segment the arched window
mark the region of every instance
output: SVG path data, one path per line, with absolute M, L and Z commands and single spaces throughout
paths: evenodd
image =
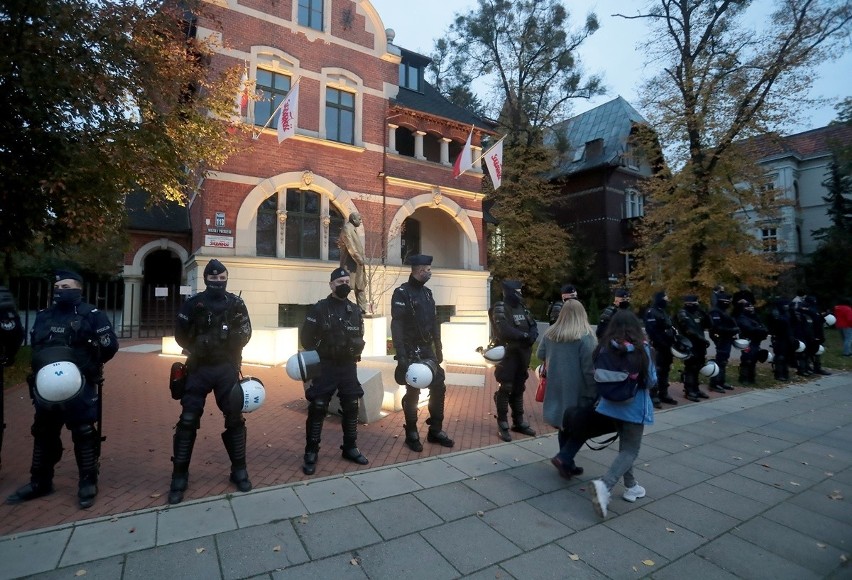
M 256 242 L 257 256 L 276 257 L 276 246 L 278 221 L 277 217 L 278 201 L 278 194 L 276 192 L 261 203 L 258 209 L 257 221 Z
M 287 189 L 286 196 L 287 226 L 286 225 L 285 258 L 307 258 L 320 259 L 321 232 L 320 216 L 321 202 L 320 194 L 312 191 L 296 189 Z
M 340 250 L 337 245 L 344 221 L 341 211 L 332 204 L 329 199 L 318 192 L 293 188 L 272 194 L 258 206 L 256 228 L 256 255 L 260 257 L 298 258 L 305 259 L 325 259 L 337 262 L 340 257 Z

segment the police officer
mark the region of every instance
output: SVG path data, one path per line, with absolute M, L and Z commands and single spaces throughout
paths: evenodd
M 0 285 L 0 452 L 2 452 L 3 435 L 5 430 L 4 415 L 4 367 L 12 365 L 24 337 L 24 332 L 13 296 L 6 287 Z M 2 466 L 2 456 L 0 456 L 0 466 Z
M 775 379 L 781 381 L 789 381 L 789 365 L 791 361 L 795 361 L 796 350 L 791 318 L 790 307 L 790 302 L 783 298 L 779 298 L 774 301 L 770 310 L 768 321 L 768 329 L 771 334 L 771 343 L 773 350 L 773 371 Z
M 661 408 L 663 403 L 677 406 L 677 401 L 668 394 L 669 385 L 669 376 L 673 359 L 671 348 L 675 343 L 676 331 L 672 321 L 666 310 L 669 303 L 668 293 L 664 290 L 654 294 L 652 303 L 645 315 L 645 330 L 655 351 L 656 356 L 655 360 L 657 372 L 657 386 L 651 390 L 651 398 L 655 408 Z
M 628 291 L 623 288 L 615 290 L 613 303 L 607 306 L 601 314 L 596 330 L 596 335 L 599 341 L 602 337 L 611 318 L 620 309 L 630 309 L 630 296 Z
M 576 288 L 570 284 L 566 284 L 561 287 L 561 300 L 555 301 L 549 306 L 547 314 L 549 322 L 551 325 L 555 323 L 558 317 L 563 305 L 567 300 L 574 299 L 578 299 L 578 294 Z
M 708 315 L 699 305 L 699 301 L 696 295 L 691 294 L 683 297 L 683 308 L 678 311 L 675 320 L 676 327 L 680 333 L 692 342 L 692 354 L 684 363 L 683 380 L 685 397 L 689 400 L 695 402 L 708 398 L 707 394 L 699 389 L 699 372 L 705 363 L 706 353 L 710 343 L 705 337 L 705 331 L 710 328 L 710 320 Z
M 236 406 L 241 397 L 231 397 L 232 389 L 240 389 L 239 378 L 242 350 L 251 338 L 252 330 L 246 305 L 240 297 L 226 291 L 228 271 L 220 261 L 213 259 L 208 262 L 203 272 L 206 289 L 186 300 L 177 314 L 175 337 L 178 344 L 188 352 L 186 364 L 188 373 L 185 390 L 180 399 L 182 412 L 176 425 L 173 440 L 173 470 L 168 502 L 174 504 L 181 502 L 188 485 L 188 471 L 194 444 L 208 393 L 213 391 L 217 405 L 224 415 L 225 430 L 221 436 L 231 462 L 230 479 L 239 491 L 246 492 L 252 489 L 246 466 L 246 442 L 247 434 L 241 406 Z
M 14 504 L 44 496 L 53 491 L 54 468 L 62 456 L 61 431 L 64 423 L 71 432 L 79 474 L 78 499 L 80 508 L 92 507 L 97 493 L 101 437 L 99 423 L 101 408 L 100 388 L 104 363 L 112 359 L 118 349 L 118 341 L 106 314 L 82 300 L 83 279 L 78 273 L 68 270 L 56 271 L 52 306 L 38 313 L 31 332 L 32 360 L 32 374 L 28 378 L 35 411 L 34 421 L 31 432 L 34 440 L 30 482 L 8 497 L 7 503 Z M 82 388 L 72 397 L 60 402 L 47 396 L 50 387 L 48 374 L 38 372 L 51 364 L 61 362 L 76 368 L 82 376 Z
M 499 438 L 507 442 L 512 440 L 508 421 L 509 406 L 511 408 L 513 424 L 510 430 L 533 437 L 536 433 L 524 419 L 524 405 L 523 396 L 528 375 L 532 346 L 538 338 L 537 324 L 529 311 L 524 304 L 522 296 L 522 282 L 515 280 L 502 281 L 503 301 L 495 303 L 490 312 L 491 320 L 497 344 L 505 346 L 505 356 L 495 367 L 495 377 L 498 382 L 498 389 L 494 395 Z
M 816 352 L 816 343 L 814 335 L 814 321 L 809 311 L 804 303 L 804 296 L 798 296 L 791 302 L 790 315 L 790 321 L 792 326 L 794 342 L 797 346 L 799 341 L 805 345 L 805 349 L 800 352 L 797 349 L 794 353 L 797 367 L 797 375 L 802 376 L 811 376 L 813 373 L 809 364 L 810 354 Z
M 396 353 L 397 366 L 395 370 L 395 381 L 402 386 L 406 384 L 405 376 L 410 364 L 419 361 L 434 361 L 436 370 L 429 388 L 430 396 L 428 407 L 429 412 L 427 442 L 453 448 L 454 442 L 443 430 L 444 404 L 446 390 L 444 370 L 438 366 L 443 360 L 440 327 L 437 319 L 435 303 L 431 292 L 425 285 L 431 277 L 432 255 L 413 254 L 406 259 L 406 264 L 411 265 L 411 273 L 407 282 L 396 288 L 392 296 L 391 321 L 392 340 Z M 418 402 L 420 393 L 419 389 L 407 386 L 402 402 L 405 419 L 405 443 L 411 450 L 419 452 L 423 449 L 417 429 Z
M 816 297 L 812 295 L 807 295 L 800 306 L 809 316 L 812 322 L 812 343 L 808 345 L 807 351 L 807 361 L 813 365 L 809 368 L 816 374 L 827 376 L 832 374 L 821 366 L 821 354 L 818 354 L 819 347 L 825 345 L 824 320 L 826 313 L 820 311 Z
M 726 382 L 726 368 L 729 360 L 734 338 L 739 334 L 739 329 L 734 318 L 727 311 L 731 305 L 732 296 L 722 290 L 716 294 L 716 305 L 709 311 L 710 323 L 710 336 L 715 345 L 716 353 L 715 359 L 719 369 L 718 375 L 710 379 L 710 390 L 716 392 L 723 393 L 727 390 L 733 390 L 733 387 Z
M 746 297 L 742 297 L 735 306 L 735 320 L 739 329 L 739 336 L 749 341 L 749 347 L 741 351 L 740 360 L 739 381 L 744 384 L 756 384 L 756 365 L 759 356 L 761 343 L 768 337 L 768 330 L 758 318 L 753 304 Z
M 331 397 L 337 392 L 342 414 L 343 443 L 341 447 L 343 458 L 361 465 L 368 465 L 368 460 L 358 449 L 356 444 L 359 402 L 364 392 L 358 380 L 356 366 L 365 345 L 364 337 L 364 325 L 360 308 L 348 299 L 351 291 L 349 272 L 343 268 L 337 268 L 331 272 L 329 287 L 332 293 L 311 307 L 300 332 L 300 340 L 304 349 L 317 351 L 320 359 L 320 375 L 312 380 L 305 394 L 309 404 L 306 425 L 306 442 L 303 471 L 307 475 L 315 474 L 323 423 Z

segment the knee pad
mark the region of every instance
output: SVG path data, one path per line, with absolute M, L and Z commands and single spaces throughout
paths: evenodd
M 514 384 L 507 382 L 501 382 L 498 386 L 498 391 L 506 395 L 511 395 L 514 389 Z
M 245 422 L 242 413 L 229 413 L 224 416 L 224 423 L 225 429 L 240 428 Z
M 71 429 L 72 437 L 72 441 L 75 443 L 86 441 L 97 438 L 97 432 L 93 424 L 84 424 L 80 425 L 76 425 Z
M 200 428 L 200 414 L 196 412 L 183 412 L 180 416 L 177 426 L 179 428 L 190 430 L 196 430 Z

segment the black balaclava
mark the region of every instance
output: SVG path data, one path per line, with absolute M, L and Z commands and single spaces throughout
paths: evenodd
M 338 298 L 343 299 L 347 298 L 351 291 L 351 286 L 347 284 L 342 284 L 334 288 L 334 293 Z
M 653 298 L 653 302 L 654 306 L 664 310 L 668 304 L 668 300 L 665 299 L 666 295 L 667 295 L 666 291 L 661 291 L 654 294 Z
M 210 281 L 206 278 L 210 275 L 217 275 L 227 271 L 227 269 L 221 262 L 216 259 L 211 259 L 206 266 L 204 270 L 204 279 L 207 291 L 213 298 L 219 298 L 224 297 L 227 285 L 227 281 Z
M 504 300 L 511 306 L 517 306 L 521 304 L 522 298 L 521 292 L 522 282 L 515 280 L 503 280 L 502 285 Z

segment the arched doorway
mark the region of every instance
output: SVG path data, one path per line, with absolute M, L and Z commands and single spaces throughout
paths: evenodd
M 140 336 L 162 336 L 173 333 L 175 318 L 183 298 L 180 294 L 180 288 L 182 277 L 182 263 L 180 258 L 169 249 L 158 249 L 145 256 L 143 264 L 143 278 L 140 308 Z

